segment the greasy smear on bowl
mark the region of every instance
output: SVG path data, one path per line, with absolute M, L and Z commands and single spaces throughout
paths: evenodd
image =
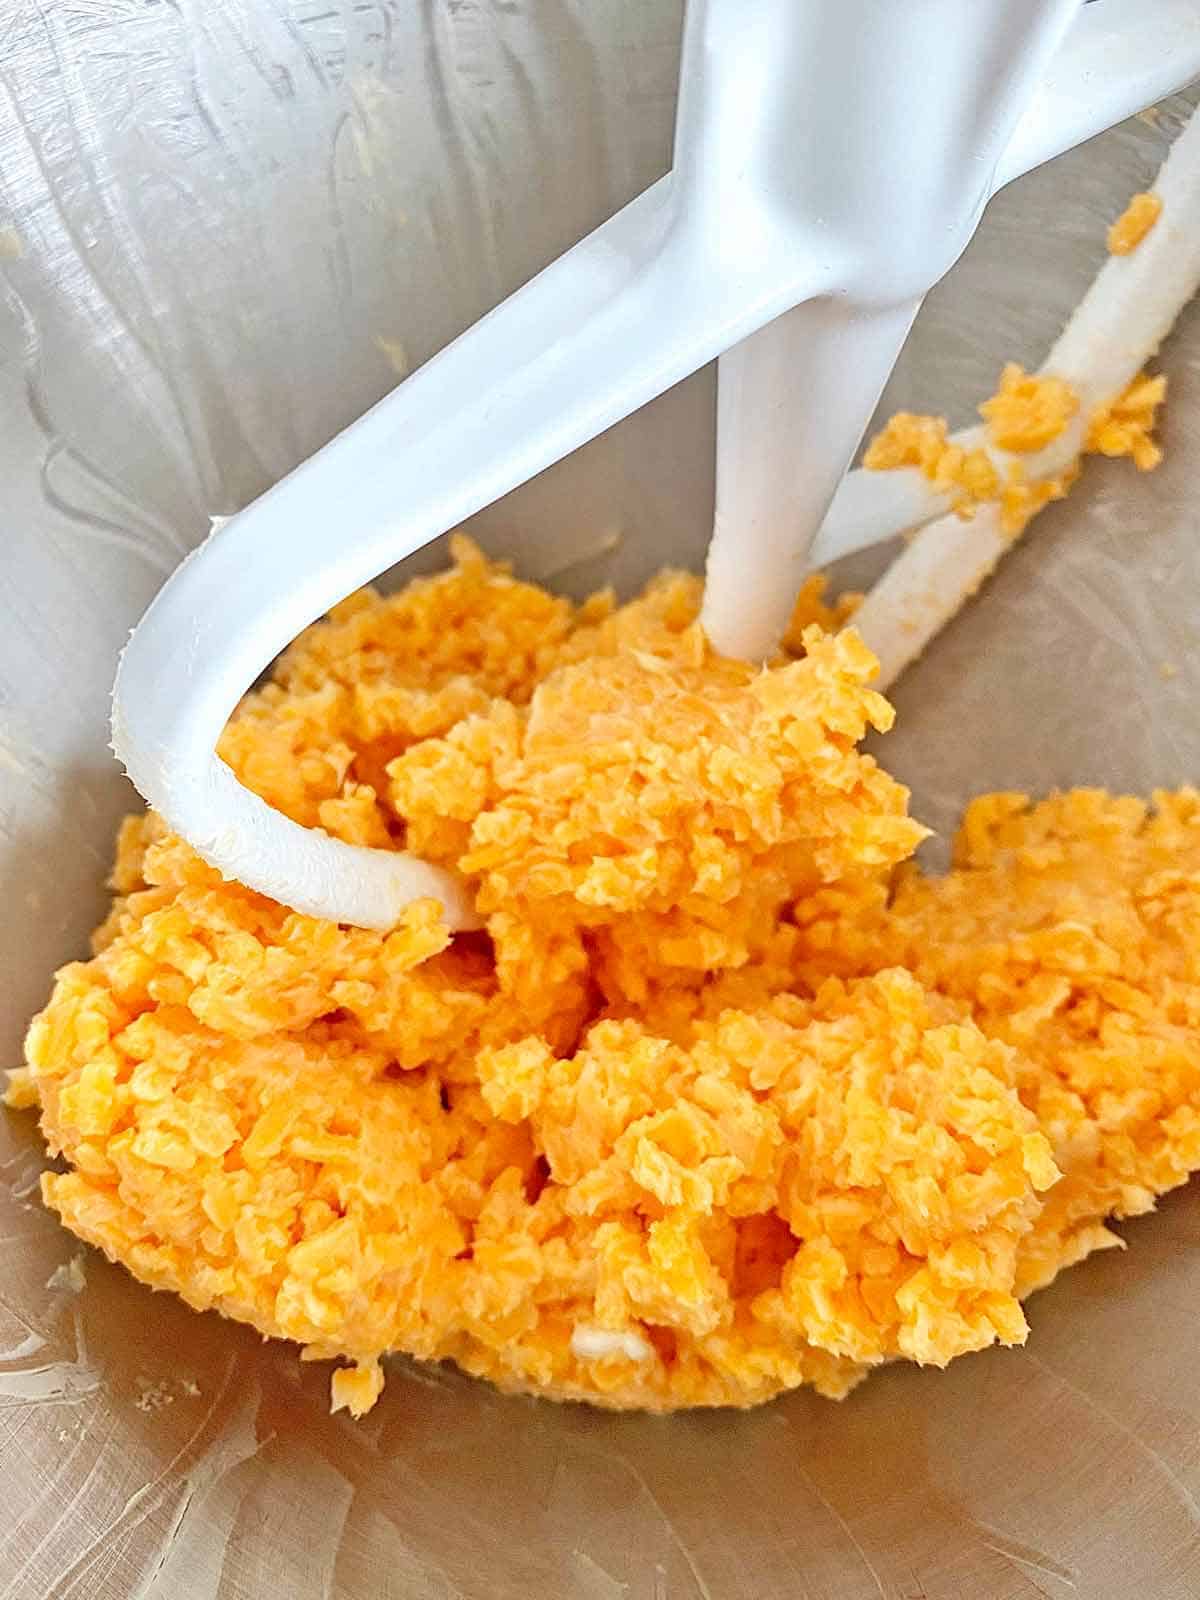
M 460 541 L 454 571 L 386 599 L 360 594 L 303 636 L 231 721 L 221 752 L 250 787 L 299 822 L 366 845 L 406 847 L 457 868 L 472 881 L 487 931 L 451 938 L 427 902 L 386 935 L 306 919 L 217 876 L 151 814 L 128 820 L 119 839 L 113 912 L 96 935 L 94 959 L 62 969 L 12 1096 L 39 1107 L 47 1144 L 67 1170 L 44 1175 L 44 1197 L 71 1229 L 149 1283 L 347 1364 L 333 1374 L 334 1402 L 361 1413 L 378 1397 L 386 1351 L 453 1361 L 506 1387 L 621 1406 L 752 1405 L 801 1382 L 841 1397 L 873 1366 L 896 1357 L 934 1364 L 1027 1333 L 1022 1297 L 1112 1238 L 1106 1220 L 1143 1211 L 1200 1163 L 1200 797 L 1189 791 L 1143 803 L 1084 790 L 1030 806 L 1021 796 L 985 796 L 968 810 L 951 873 L 931 880 L 907 863 L 924 831 L 906 815 L 906 793 L 858 745 L 892 713 L 870 686 L 873 658 L 813 585 L 802 598 L 788 656 L 763 671 L 713 656 L 696 626 L 699 581 L 666 573 L 629 606 L 602 595 L 579 607 L 515 579 Z

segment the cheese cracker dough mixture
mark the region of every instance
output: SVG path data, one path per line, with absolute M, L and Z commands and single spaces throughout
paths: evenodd
M 68 1227 L 148 1283 L 334 1358 L 333 1401 L 361 1414 L 379 1395 L 385 1351 L 452 1361 L 505 1387 L 632 1408 L 755 1403 L 802 1382 L 841 1397 L 874 1365 L 900 1357 L 931 1364 L 1027 1334 L 1021 1298 L 1091 1251 L 1115 1243 L 1106 1219 L 1140 1213 L 1200 1164 L 1200 795 L 1187 791 L 1143 803 L 1085 790 L 1031 805 L 1018 795 L 985 796 L 968 809 L 950 875 L 931 880 L 906 863 L 925 831 L 906 815 L 906 792 L 857 747 L 867 729 L 891 723 L 867 650 L 811 587 L 802 599 L 788 656 L 764 672 L 712 655 L 696 626 L 699 581 L 668 573 L 621 609 L 604 595 L 579 607 L 514 578 L 460 541 L 453 571 L 386 599 L 360 594 L 302 636 L 229 724 L 221 752 L 248 785 L 297 821 L 363 845 L 403 846 L 457 868 L 474 883 L 487 932 L 450 938 L 427 902 L 386 935 L 314 921 L 219 878 L 151 814 L 127 820 L 118 842 L 114 905 L 89 961 L 62 969 L 9 1098 L 38 1106 L 47 1143 L 66 1169 L 44 1175 L 43 1196 Z

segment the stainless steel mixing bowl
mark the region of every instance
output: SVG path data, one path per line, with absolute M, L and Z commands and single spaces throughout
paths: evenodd
M 57 964 L 79 953 L 98 914 L 112 827 L 130 801 L 106 751 L 105 705 L 117 648 L 163 575 L 220 515 L 255 495 L 523 279 L 661 173 L 667 163 L 681 10 L 678 0 L 48 0 L 11 0 L 0 15 L 0 882 L 0 1005 L 7 1063 Z M 0 1594 L 3 1598 L 417 1600 L 800 1600 L 1184 1599 L 1200 1593 L 1200 1370 L 1193 1354 L 1200 1279 L 1200 1203 L 1188 1190 L 1125 1231 L 1130 1250 L 1093 1260 L 1032 1301 L 1029 1348 L 960 1360 L 947 1373 L 889 1368 L 839 1407 L 802 1393 L 755 1412 L 640 1419 L 506 1398 L 453 1374 L 396 1363 L 381 1405 L 360 1425 L 326 1415 L 326 1378 L 278 1346 L 137 1286 L 121 1272 L 78 1250 L 35 1199 L 42 1154 L 28 1115 L 0 1124 L 4 1256 L 0 1276 Z M 1194 488 L 1200 429 L 1200 316 L 1189 316 L 1164 354 L 1171 381 L 1166 465 L 1148 480 L 1123 463 L 1093 463 L 1071 501 L 1046 513 L 991 586 L 898 688 L 899 723 L 882 753 L 913 788 L 916 811 L 944 832 L 972 791 L 1087 782 L 1140 791 L 1200 778 L 1200 534 Z M 1090 277 L 1108 220 L 1153 171 L 1184 108 L 1177 103 L 1101 138 L 997 198 L 971 251 L 927 306 L 887 400 L 965 418 L 1006 357 L 1036 359 Z M 664 561 L 695 562 L 711 515 L 713 385 L 703 374 L 479 519 L 476 531 L 527 573 L 579 590 L 604 579 L 628 588 Z

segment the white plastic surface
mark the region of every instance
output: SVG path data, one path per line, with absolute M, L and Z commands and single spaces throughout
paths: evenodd
M 1200 76 L 1200 6 L 1193 0 L 1094 0 L 1078 9 L 1065 42 L 1052 60 L 999 164 L 996 177 L 997 188 L 1159 100 Z
M 974 64 L 955 97 L 942 73 L 936 97 L 899 71 L 894 7 L 884 0 L 828 8 L 821 0 L 696 0 L 685 37 L 675 171 L 558 260 L 321 451 L 214 535 L 169 581 L 148 611 L 124 654 L 114 692 L 113 745 L 141 792 L 214 866 L 297 909 L 363 925 L 389 927 L 413 893 L 437 894 L 454 923 L 468 915 L 455 883 L 391 853 L 355 849 L 290 823 L 239 785 L 213 752 L 219 733 L 240 695 L 285 644 L 334 601 L 551 464 L 801 301 L 839 293 L 892 305 L 914 301 L 955 260 L 978 218 L 1000 153 L 1016 119 L 1023 70 L 1041 66 L 1074 11 L 1072 0 L 1023 0 L 1006 8 L 973 7 L 969 37 L 957 0 L 916 0 L 907 9 L 910 69 Z M 842 117 L 865 85 L 898 128 L 901 108 L 922 122 L 926 149 L 938 130 L 952 136 L 951 158 L 977 149 L 975 181 L 965 185 L 955 160 L 916 168 L 908 194 L 923 224 L 940 217 L 946 228 L 896 227 L 888 280 L 881 284 L 869 200 L 903 222 L 891 189 L 905 171 L 905 148 L 870 144 L 870 119 Z M 864 417 L 888 369 L 877 346 L 876 367 L 836 412 Z M 798 138 L 796 87 L 806 83 L 819 113 Z M 859 85 L 851 42 L 858 26 L 872 70 Z M 855 444 L 842 415 L 839 473 Z M 817 159 L 845 134 L 844 160 Z M 871 30 L 888 26 L 886 51 Z

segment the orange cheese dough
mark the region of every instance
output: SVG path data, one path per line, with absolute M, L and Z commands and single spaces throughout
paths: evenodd
M 1182 1183 L 1200 1164 L 1200 792 L 1157 793 L 1152 804 L 1081 789 L 1032 804 L 1020 794 L 982 796 L 968 808 L 957 842 L 954 871 L 937 880 L 904 868 L 897 876 L 891 904 L 869 933 L 863 919 L 858 959 L 866 969 L 878 963 L 901 963 L 935 991 L 965 1006 L 984 1033 L 1017 1051 L 1016 1090 L 1050 1140 L 1063 1177 L 1049 1192 L 1018 1257 L 1017 1290 L 1021 1295 L 1050 1281 L 1061 1267 L 1118 1241 L 1105 1221 L 1152 1210 L 1156 1196 Z
M 300 638 L 230 722 L 221 751 L 245 782 L 295 819 L 354 842 L 412 847 L 471 879 L 487 931 L 450 938 L 433 903 L 416 904 L 388 935 L 306 919 L 218 876 L 151 813 L 127 820 L 118 842 L 113 905 L 89 960 L 65 967 L 31 1033 L 11 1101 L 38 1105 L 47 1145 L 65 1169 L 44 1174 L 43 1197 L 70 1228 L 148 1283 L 346 1364 L 332 1374 L 333 1403 L 360 1415 L 378 1398 L 386 1352 L 454 1362 L 505 1387 L 629 1408 L 755 1403 L 802 1382 L 841 1397 L 873 1366 L 900 1357 L 931 1364 L 1026 1335 L 1022 1296 L 1110 1238 L 1105 1220 L 1141 1211 L 1200 1162 L 1200 799 L 1160 796 L 1157 809 L 1083 793 L 1032 807 L 1004 795 L 975 802 L 950 876 L 930 881 L 905 864 L 925 831 L 906 814 L 906 793 L 858 745 L 893 714 L 870 686 L 874 660 L 814 584 L 802 595 L 787 654 L 765 671 L 713 656 L 696 626 L 699 580 L 666 573 L 626 607 L 602 595 L 579 607 L 515 579 L 459 540 L 453 570 L 388 598 L 360 594 Z
M 1154 436 L 1158 411 L 1166 398 L 1167 382 L 1165 375 L 1150 376 L 1142 374 L 1111 404 L 1100 407 L 1090 418 L 1085 450 L 1111 457 L 1130 456 L 1139 471 L 1153 471 L 1162 461 L 1162 449 Z
M 1107 236 L 1107 246 L 1111 254 L 1122 256 L 1132 253 L 1156 224 L 1163 211 L 1163 203 L 1160 197 L 1152 192 L 1139 192 L 1132 197 L 1124 212 L 1109 228 Z
M 893 415 L 865 449 L 862 465 L 869 471 L 917 468 L 938 493 L 949 496 L 955 513 L 968 520 L 982 504 L 993 502 L 999 507 L 1001 531 L 1012 540 L 1018 538 L 1041 509 L 1066 496 L 1079 475 L 1078 461 L 1051 477 L 1030 477 L 1021 460 L 1010 461 L 1003 479 L 990 453 L 982 444 L 969 447 L 955 442 L 943 417 L 900 412 Z M 1078 412 L 1079 399 L 1069 384 L 1053 376 L 1029 374 L 1012 362 L 1004 367 L 996 393 L 979 407 L 988 447 L 1017 456 L 1037 454 L 1061 435 Z M 1166 377 L 1140 374 L 1113 401 L 1097 408 L 1088 418 L 1082 441 L 1082 453 L 1131 458 L 1139 471 L 1153 470 L 1162 460 L 1162 451 L 1154 436 L 1160 408 L 1166 396 Z

